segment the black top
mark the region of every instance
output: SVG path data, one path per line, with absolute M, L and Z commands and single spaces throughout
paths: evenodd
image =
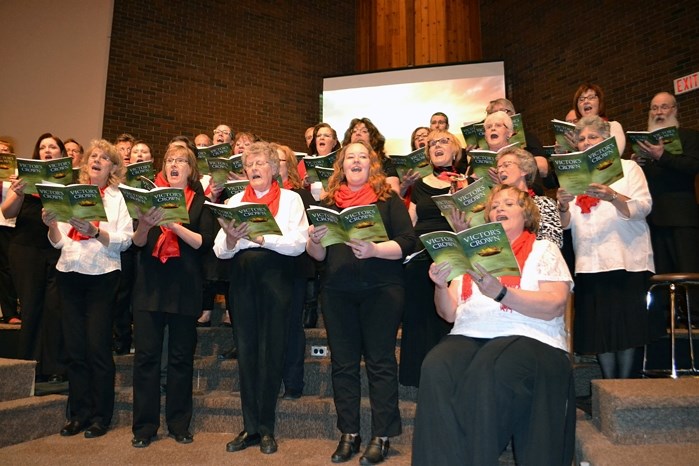
M 48 228 L 43 222 L 41 217 L 42 205 L 40 198 L 30 194 L 25 194 L 20 210 L 17 216 L 15 229 L 11 241 L 13 244 L 17 244 L 35 247 L 41 249 L 54 249 L 48 239 Z
M 381 159 L 382 169 L 386 177 L 399 177 L 397 170 L 392 160 L 388 157 L 384 157 Z
M 441 230 L 452 231 L 451 227 L 431 197 L 449 193 L 450 187 L 440 188 L 433 187 L 425 183 L 423 179 L 419 179 L 413 186 L 410 201 L 416 206 L 417 220 L 415 227 L 415 232 L 418 237 L 423 234 Z M 422 250 L 422 245 L 418 241 L 417 248 Z
M 648 218 L 650 224 L 658 226 L 699 226 L 699 209 L 695 195 L 695 177 L 699 171 L 699 132 L 691 129 L 678 128 L 684 154 L 674 155 L 665 152 L 658 161 L 650 160 L 643 167 L 653 202 L 652 210 Z
M 201 313 L 203 272 L 202 261 L 204 254 L 212 248 L 214 236 L 212 215 L 209 209 L 204 207 L 205 196 L 197 189 L 189 209 L 190 223 L 182 225 L 202 235 L 202 243 L 199 249 L 194 249 L 178 237 L 180 257 L 170 258 L 164 263 L 152 255 L 154 247 L 163 231 L 157 225 L 149 230 L 146 244 L 139 249 L 133 293 L 132 307 L 134 311 L 156 311 L 184 315 L 197 316 Z
M 323 276 L 323 285 L 333 289 L 356 290 L 372 288 L 388 284 L 403 284 L 403 273 L 402 260 L 392 260 L 376 258 L 362 259 L 356 259 L 350 247 L 344 244 L 336 244 L 328 247 L 325 262 L 325 272 Z M 376 202 L 387 232 L 389 239 L 396 241 L 401 249 L 403 258 L 413 252 L 417 240 L 405 204 L 393 191 L 389 200 Z M 334 205 L 329 207 L 338 211 L 343 210 Z

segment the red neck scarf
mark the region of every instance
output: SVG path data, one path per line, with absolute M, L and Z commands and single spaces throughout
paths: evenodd
M 591 213 L 592 208 L 599 204 L 600 200 L 601 199 L 593 197 L 583 194 L 577 196 L 575 204 L 581 208 L 581 214 L 587 214 Z
M 294 187 L 290 180 L 287 177 L 287 180 L 284 180 L 283 183 L 283 188 L 286 189 L 290 190 L 294 189 Z
M 243 202 L 263 203 L 268 206 L 273 216 L 276 217 L 279 209 L 281 190 L 277 181 L 273 178 L 269 191 L 263 196 L 258 198 L 256 193 L 252 186 L 248 184 L 244 192 L 242 199 Z
M 536 239 L 536 235 L 530 232 L 525 230 L 513 241 L 511 245 L 520 270 L 524 270 L 524 265 L 533 247 L 534 242 Z M 462 286 L 461 301 L 463 302 L 470 298 L 472 291 L 472 279 L 470 275 L 464 273 L 462 280 Z M 503 285 L 509 288 L 518 288 L 520 284 L 520 276 L 502 276 L 497 278 Z M 508 309 L 504 305 L 500 305 L 502 310 Z
M 72 226 L 67 235 L 70 238 L 75 241 L 81 241 L 86 240 L 94 238 L 80 233 Z M 104 193 L 107 187 L 106 185 L 104 188 L 99 188 L 99 191 L 102 198 L 104 198 Z M 99 228 L 99 221 L 93 221 L 92 224 Z
M 452 193 L 457 191 L 461 189 L 467 185 L 467 178 L 455 171 L 453 167 L 433 167 L 433 175 L 438 179 L 447 182 L 451 184 L 451 189 Z
M 158 258 L 162 264 L 166 263 L 169 258 L 180 257 L 180 249 L 177 235 L 170 229 L 160 225 L 161 233 L 152 251 L 152 256 Z M 185 199 L 188 212 L 196 192 L 187 185 L 184 189 Z M 159 172 L 155 178 L 155 184 L 160 187 L 169 187 L 169 184 L 162 172 Z
M 346 184 L 342 184 L 335 194 L 334 199 L 336 205 L 343 209 L 348 207 L 372 204 L 378 200 L 378 196 L 373 189 L 367 182 L 362 187 L 362 188 L 356 191 L 352 191 Z

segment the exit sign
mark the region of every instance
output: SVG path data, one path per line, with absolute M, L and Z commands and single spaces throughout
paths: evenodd
M 684 93 L 699 89 L 699 71 L 694 73 L 674 80 L 674 91 L 675 95 L 683 94 Z

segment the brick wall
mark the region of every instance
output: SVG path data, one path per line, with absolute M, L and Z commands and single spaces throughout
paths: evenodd
M 227 123 L 236 131 L 251 131 L 267 139 L 290 145 L 295 151 L 305 148 L 303 131 L 319 120 L 322 77 L 350 73 L 355 69 L 355 13 L 353 0 L 256 1 L 244 0 L 175 0 L 167 1 L 115 0 L 104 122 L 104 136 L 112 141 L 119 133 L 127 132 L 152 144 L 157 156 L 161 156 L 167 143 L 173 135 L 182 134 L 192 137 L 201 132 L 211 134 L 216 124 Z
M 655 93 L 664 90 L 672 92 L 673 79 L 699 71 L 699 3 L 695 0 L 678 0 L 674 2 L 615 0 L 589 0 L 570 2 L 534 2 L 481 0 L 481 24 L 484 59 L 505 59 L 508 96 L 523 115 L 526 127 L 537 134 L 544 144 L 553 144 L 553 136 L 549 122 L 552 118 L 563 118 L 572 105 L 572 96 L 580 83 L 587 81 L 599 84 L 605 90 L 608 116 L 622 124 L 625 130 L 646 129 L 648 104 Z M 699 129 L 699 90 L 678 96 L 680 122 L 683 126 Z
M 352 73 L 355 69 L 355 2 L 351 0 L 258 1 L 242 0 L 182 0 L 142 2 L 137 0 L 115 0 L 115 6 L 103 133 L 109 140 L 125 130 L 152 143 L 157 155 L 174 134 L 209 133 L 219 123 L 228 123 L 236 130 L 251 130 L 266 138 L 284 143 L 299 151 L 303 148 L 302 132 L 319 118 L 322 77 Z M 621 122 L 625 129 L 645 129 L 649 101 L 658 90 L 672 91 L 672 79 L 699 71 L 699 2 L 682 0 L 671 3 L 657 1 L 591 0 L 564 3 L 480 0 L 483 60 L 505 59 L 509 96 L 525 118 L 526 126 L 546 144 L 554 142 L 548 120 L 563 117 L 571 105 L 573 93 L 583 80 L 601 84 L 607 95 L 608 116 Z M 699 129 L 699 90 L 678 97 L 682 126 Z

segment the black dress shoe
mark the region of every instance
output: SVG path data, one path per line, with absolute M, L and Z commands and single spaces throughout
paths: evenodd
M 283 399 L 288 400 L 295 400 L 301 398 L 302 394 L 302 392 L 293 390 L 285 390 L 284 394 L 283 395 Z
M 251 446 L 260 444 L 261 440 L 261 436 L 257 433 L 253 434 L 243 431 L 231 442 L 227 443 L 226 447 L 226 451 L 230 452 L 234 452 L 243 450 Z
M 134 436 L 132 439 L 131 443 L 134 448 L 144 448 L 148 447 L 151 443 L 153 439 L 153 437 L 146 437 Z
M 390 442 L 387 438 L 385 441 L 379 437 L 373 437 L 367 447 L 360 459 L 360 465 L 371 465 L 378 464 L 384 461 L 388 454 L 390 447 Z
M 278 448 L 275 438 L 272 434 L 266 434 L 262 436 L 260 443 L 260 451 L 265 454 L 272 454 L 276 452 Z
M 84 435 L 85 438 L 93 438 L 100 437 L 106 434 L 108 429 L 106 427 L 96 423 L 94 423 L 89 427 L 85 430 Z
M 217 355 L 217 359 L 220 360 L 224 360 L 237 359 L 238 357 L 238 351 L 237 347 L 234 347 L 222 353 Z
M 113 351 L 115 355 L 125 355 L 130 354 L 131 347 L 131 343 L 117 343 L 115 342 L 113 346 Z
M 197 321 L 196 323 L 196 327 L 205 328 L 211 327 L 211 321 L 207 321 L 203 322 Z
M 340 463 L 348 461 L 358 452 L 361 445 L 361 438 L 358 434 L 353 437 L 351 434 L 342 434 L 342 435 L 337 448 L 330 458 L 333 463 Z
M 81 421 L 73 420 L 65 424 L 63 428 L 61 429 L 60 434 L 62 436 L 72 436 L 76 435 L 82 431 L 84 425 Z
M 169 432 L 169 436 L 175 439 L 177 443 L 186 444 L 192 443 L 193 441 L 193 435 L 188 431 L 186 431 L 182 433 L 175 433 Z

